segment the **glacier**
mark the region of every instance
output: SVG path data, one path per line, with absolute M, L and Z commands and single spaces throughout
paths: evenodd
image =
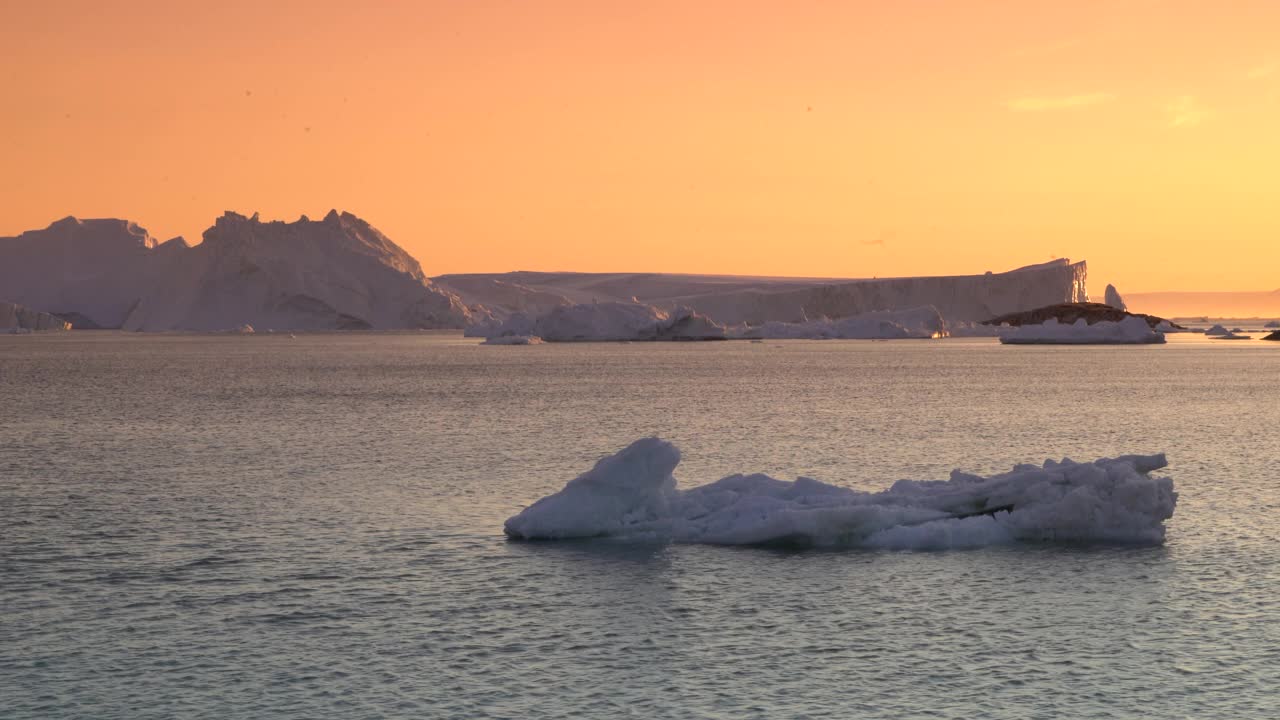
M 482 308 L 468 308 L 457 296 L 435 287 L 423 272 L 417 260 L 368 223 L 353 214 L 332 210 L 323 219 L 267 222 L 228 211 L 203 233 L 203 242 L 193 247 L 180 237 L 159 243 L 137 224 L 123 220 L 64 218 L 43 229 L 0 240 L 0 292 L 5 298 L 44 311 L 85 318 L 85 325 L 143 331 L 222 331 L 246 326 L 293 330 L 461 328 L 487 315 Z
M 1177 498 L 1171 479 L 1149 475 L 1167 465 L 1165 455 L 1129 455 L 1086 463 L 1048 460 L 1042 465 L 1016 465 L 1011 471 L 986 477 L 953 470 L 948 481 L 899 481 L 881 492 L 864 492 L 803 477 L 787 482 L 761 474 L 734 474 L 706 485 L 680 490 L 673 473 L 682 455 L 672 443 L 654 437 L 638 440 L 615 454 L 602 458 L 587 472 L 568 482 L 562 490 L 537 501 L 504 522 L 504 533 L 514 540 L 604 538 L 641 541 L 743 545 L 896 548 L 953 548 L 1027 541 L 1162 543 L 1166 533 L 1164 522 L 1173 516 Z

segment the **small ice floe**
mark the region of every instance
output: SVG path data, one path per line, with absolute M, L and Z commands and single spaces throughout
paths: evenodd
M 899 481 L 881 492 L 864 492 L 803 477 L 788 482 L 760 474 L 735 474 L 705 485 L 680 491 L 673 473 L 682 456 L 674 444 L 648 437 L 598 461 L 592 469 L 507 520 L 503 529 L 509 538 L 519 540 L 593 538 L 710 544 L 898 548 L 972 547 L 1023 541 L 1162 543 L 1165 537 L 1164 522 L 1173 516 L 1177 498 L 1171 479 L 1149 475 L 1167 464 L 1164 455 L 1129 455 L 1086 463 L 1048 460 L 1042 465 L 1018 465 L 1008 472 L 985 477 L 954 470 L 947 481 Z

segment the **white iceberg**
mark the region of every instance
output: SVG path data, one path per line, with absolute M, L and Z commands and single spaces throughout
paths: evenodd
M 1114 285 L 1108 284 L 1105 289 L 1104 298 L 1104 304 L 1123 311 L 1127 311 L 1127 307 L 1122 297 Z
M 505 522 L 504 531 L 512 539 L 620 538 L 629 540 L 742 545 L 780 544 L 805 546 L 919 548 L 970 547 L 1019 541 L 1081 541 L 1161 543 L 1165 536 L 1164 522 L 1173 516 L 1177 496 L 1171 479 L 1148 475 L 1167 465 L 1164 455 L 1133 455 L 1087 463 L 1046 461 L 1043 466 L 1019 465 L 1009 472 L 985 477 L 954 471 L 948 481 L 900 481 L 882 492 L 863 492 L 802 477 L 790 483 L 761 474 L 729 476 L 713 483 L 681 491 L 673 474 L 681 455 L 675 445 L 657 438 L 645 438 L 597 462 L 594 468 L 568 483 L 562 491 L 542 498 Z
M 708 318 L 682 306 L 668 312 L 648 304 L 632 302 L 605 302 L 558 306 L 535 320 L 520 312 L 513 313 L 505 321 L 480 323 L 467 329 L 465 335 L 492 338 L 530 336 L 553 342 L 654 341 L 663 340 L 722 340 L 726 338 L 725 329 Z
M 797 323 L 770 321 L 756 327 L 741 325 L 729 329 L 730 337 L 759 339 L 880 339 L 937 338 L 949 336 L 948 326 L 934 306 L 923 306 L 901 310 L 875 311 L 835 320 L 825 318 Z
M 1088 324 L 1084 317 L 1071 324 L 1061 324 L 1054 317 L 1041 324 L 1019 326 L 1000 336 L 1000 342 L 1004 344 L 1157 344 L 1166 342 L 1164 334 L 1151 328 L 1145 318 L 1135 315 L 1116 322 L 1104 321 Z
M 1231 331 L 1220 324 L 1216 324 L 1205 331 L 1205 334 L 1211 336 L 1228 335 Z
M 629 273 L 518 272 L 497 274 L 449 275 L 433 278 L 440 288 L 459 294 L 468 305 L 481 304 L 498 315 L 519 311 L 540 315 L 560 304 L 625 301 L 634 296 L 646 303 L 667 310 L 684 305 L 727 326 L 743 324 L 758 326 L 768 321 L 799 322 L 818 317 L 842 318 L 882 309 L 905 309 L 933 305 L 946 319 L 976 322 L 1011 313 L 1062 303 L 1087 301 L 1087 264 L 1060 259 L 1051 262 L 1019 268 L 1008 272 L 939 277 L 855 278 L 795 278 Z

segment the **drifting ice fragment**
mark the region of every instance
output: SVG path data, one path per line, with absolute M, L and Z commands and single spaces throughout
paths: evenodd
M 1046 461 L 1043 466 L 1021 465 L 1006 473 L 985 477 L 953 471 L 948 481 L 899 481 L 887 490 L 870 494 L 802 477 L 790 483 L 761 474 L 728 476 L 714 483 L 681 491 L 672 473 L 681 458 L 676 446 L 657 438 L 645 438 L 598 462 L 595 467 L 506 521 L 504 531 L 513 539 L 613 538 L 735 545 L 769 544 L 911 548 L 968 547 L 1019 541 L 1091 541 L 1162 543 L 1165 537 L 1164 521 L 1172 517 L 1177 498 L 1171 479 L 1149 477 L 1149 473 L 1166 465 L 1164 455 L 1133 455 L 1087 463 Z

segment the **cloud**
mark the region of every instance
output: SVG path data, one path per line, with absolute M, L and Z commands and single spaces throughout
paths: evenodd
M 1245 74 L 1246 78 L 1251 79 L 1261 79 L 1273 75 L 1280 67 L 1280 63 L 1274 60 L 1254 67 L 1248 70 Z
M 1202 123 L 1211 114 L 1208 110 L 1202 107 L 1194 96 L 1186 95 L 1175 99 L 1172 103 L 1166 106 L 1166 111 L 1169 116 L 1169 123 L 1171 127 L 1194 127 Z
M 1091 93 L 1065 96 L 1032 96 L 1012 99 L 1004 103 L 1005 107 L 1013 111 L 1022 112 L 1033 112 L 1076 109 L 1104 103 L 1113 99 L 1114 95 L 1107 93 Z

